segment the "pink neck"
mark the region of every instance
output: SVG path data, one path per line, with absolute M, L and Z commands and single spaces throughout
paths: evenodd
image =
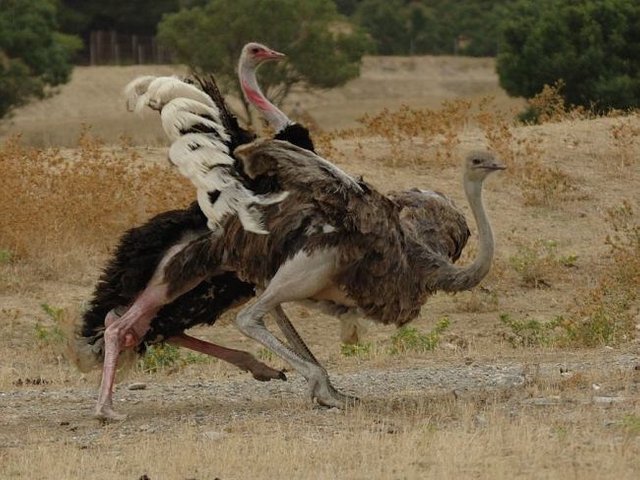
M 276 108 L 262 93 L 259 89 L 254 89 L 247 83 L 244 80 L 241 85 L 246 98 L 252 104 L 257 108 L 262 111 L 272 110 Z
M 283 129 L 288 125 L 292 123 L 288 117 L 265 97 L 258 84 L 255 74 L 255 69 L 244 66 L 241 64 L 239 68 L 239 74 L 241 87 L 246 99 L 259 110 L 272 128 L 277 132 Z

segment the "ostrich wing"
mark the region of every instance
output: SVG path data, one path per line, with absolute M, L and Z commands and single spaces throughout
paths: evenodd
M 362 194 L 369 188 L 326 160 L 310 151 L 293 145 L 285 141 L 260 139 L 249 144 L 243 145 L 235 150 L 235 155 L 241 162 L 244 171 L 249 178 L 255 178 L 262 175 L 277 176 L 282 187 L 286 189 L 288 185 L 298 188 L 317 190 L 325 193 L 343 194 Z
M 414 189 L 408 191 L 390 192 L 387 196 L 400 207 L 400 218 L 403 229 L 410 238 L 429 247 L 434 252 L 448 258 L 453 262 L 457 261 L 470 236 L 470 231 L 462 213 L 449 198 L 437 192 Z

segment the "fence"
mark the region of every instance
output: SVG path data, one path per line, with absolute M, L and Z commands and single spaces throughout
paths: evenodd
M 90 32 L 87 44 L 77 59 L 77 63 L 88 65 L 116 65 L 139 64 L 161 64 L 174 63 L 174 56 L 170 50 L 160 46 L 154 36 L 140 35 L 121 33 L 114 31 L 98 31 Z

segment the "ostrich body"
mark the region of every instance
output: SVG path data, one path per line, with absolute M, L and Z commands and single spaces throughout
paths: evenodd
M 489 270 L 494 248 L 493 235 L 483 206 L 481 194 L 482 182 L 490 173 L 503 168 L 487 153 L 474 153 L 465 160 L 463 185 L 478 227 L 480 246 L 477 258 L 467 267 L 454 266 L 453 261 L 460 253 L 451 231 L 460 232 L 460 212 L 444 197 L 417 191 L 414 196 L 425 195 L 441 207 L 441 218 L 432 218 L 433 232 L 446 232 L 439 238 L 422 238 L 422 233 L 402 213 L 404 208 L 365 183 L 355 181 L 313 153 L 277 140 L 255 142 L 236 148 L 235 155 L 249 177 L 272 176 L 289 195 L 280 204 L 264 208 L 265 226 L 272 233 L 260 236 L 246 231 L 236 217 L 228 217 L 221 235 L 210 234 L 199 238 L 180 251 L 167 265 L 161 278 L 154 279 L 123 316 L 107 328 L 105 338 L 115 352 L 129 331 L 145 332 L 159 308 L 203 280 L 224 271 L 232 271 L 241 279 L 264 289 L 253 304 L 240 310 L 235 322 L 240 331 L 280 356 L 309 381 L 311 397 L 324 405 L 342 407 L 352 400 L 331 387 L 327 373 L 309 352 L 303 353 L 284 344 L 265 327 L 262 319 L 266 313 L 282 311 L 282 303 L 305 300 L 330 304 L 340 309 L 355 310 L 378 322 L 402 325 L 414 319 L 429 296 L 437 291 L 461 291 L 477 285 Z M 100 399 L 111 407 L 110 391 L 103 389 Z

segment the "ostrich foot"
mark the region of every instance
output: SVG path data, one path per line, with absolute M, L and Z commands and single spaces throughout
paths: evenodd
M 222 360 L 234 365 L 246 372 L 250 372 L 255 380 L 262 381 L 268 381 L 275 379 L 286 381 L 287 379 L 283 371 L 274 369 L 256 359 L 252 354 L 244 351 L 232 349 L 211 343 L 183 333 L 168 339 L 168 343 L 187 348 L 203 353 Z
M 334 388 L 326 377 L 318 379 L 309 379 L 309 392 L 312 403 L 315 399 L 318 405 L 325 407 L 333 407 L 343 409 L 354 406 L 359 402 L 359 398 L 343 394 Z
M 256 362 L 258 363 L 249 368 L 251 372 L 254 379 L 263 382 L 269 381 L 274 379 L 278 380 L 287 381 L 287 378 L 284 370 L 277 370 L 270 367 L 260 362 Z
M 94 414 L 95 417 L 101 420 L 116 421 L 121 421 L 127 418 L 127 415 L 119 413 L 114 410 L 111 405 L 103 405 L 97 404 Z

